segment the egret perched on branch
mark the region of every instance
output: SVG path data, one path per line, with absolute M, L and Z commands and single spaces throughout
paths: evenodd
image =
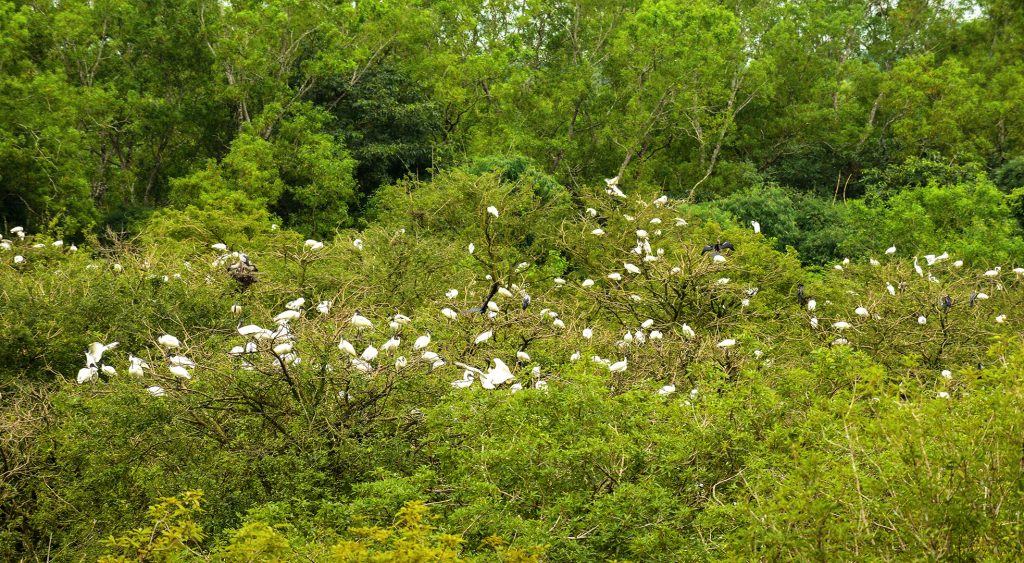
M 179 339 L 169 334 L 164 334 L 157 339 L 157 343 L 161 346 L 165 348 L 172 349 L 180 347 L 180 343 Z
M 380 348 L 381 351 L 389 351 L 397 349 L 400 345 L 401 339 L 396 336 L 392 336 L 388 341 L 383 344 Z
M 364 316 L 363 317 L 357 309 L 350 321 L 352 325 L 358 329 L 372 328 L 373 324 L 369 319 Z
M 607 367 L 611 373 L 620 373 L 625 371 L 628 367 L 628 362 L 627 358 L 622 360 L 611 364 Z
M 415 350 L 419 350 L 424 348 L 430 344 L 431 340 L 431 336 L 428 332 L 427 334 L 420 336 L 414 341 L 413 348 Z
M 499 212 L 495 206 L 489 206 L 487 209 L 487 213 L 491 215 L 496 218 L 500 217 L 499 216 Z

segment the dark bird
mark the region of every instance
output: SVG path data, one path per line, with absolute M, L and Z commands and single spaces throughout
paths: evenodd
M 258 272 L 258 268 L 254 265 L 245 253 L 237 253 L 237 261 L 228 265 L 227 270 L 232 277 L 241 284 L 243 291 L 256 281 L 255 273 Z
M 522 301 L 522 309 L 525 310 L 528 308 L 531 302 L 531 298 L 528 294 L 524 294 Z
M 947 295 L 942 298 L 941 303 L 942 307 L 944 311 L 948 311 L 953 305 L 953 301 L 951 296 Z
M 800 283 L 797 287 L 797 298 L 799 306 L 804 306 L 806 302 L 804 291 L 804 285 Z
M 969 305 L 970 307 L 974 307 L 976 303 L 978 295 L 978 291 L 972 291 L 969 298 Z
M 719 241 L 713 244 L 706 244 L 703 248 L 702 255 L 708 252 L 712 252 L 719 253 L 724 250 L 735 250 L 734 246 L 731 242 L 727 241 Z

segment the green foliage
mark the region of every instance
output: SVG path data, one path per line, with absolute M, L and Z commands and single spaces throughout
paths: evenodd
M 179 497 L 160 498 L 159 503 L 150 507 L 147 512 L 147 517 L 150 521 L 148 526 L 133 530 L 122 536 L 109 538 L 106 542 L 108 546 L 116 550 L 119 554 L 99 557 L 100 563 L 120 563 L 134 561 L 150 561 L 157 562 L 178 560 L 191 544 L 201 542 L 204 537 L 202 528 L 194 519 L 201 511 L 202 493 L 198 491 L 186 491 Z
M 993 176 L 993 182 L 1005 192 L 1011 192 L 1018 188 L 1024 187 L 1024 157 L 1019 157 L 1005 163 L 1005 164 L 996 170 Z
M 1024 11 L 1017 1 L 933 2 L 671 0 L 364 2 L 214 0 L 0 2 L 0 560 L 209 561 L 581 561 L 1022 559 L 1021 457 L 1024 281 L 1024 63 Z M 511 380 L 492 385 L 501 360 Z M 727 240 L 734 249 L 704 250 Z

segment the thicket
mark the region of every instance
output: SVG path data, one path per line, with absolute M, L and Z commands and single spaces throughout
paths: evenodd
M 0 560 L 592 561 L 969 559 L 1019 560 L 1024 542 L 1024 329 L 1023 7 L 1010 0 L 958 2 L 648 0 L 632 2 L 138 2 L 127 0 L 36 2 L 0 0 L 0 460 Z

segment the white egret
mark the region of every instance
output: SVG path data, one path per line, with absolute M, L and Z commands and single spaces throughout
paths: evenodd
M 181 343 L 180 343 L 179 339 L 169 334 L 164 334 L 157 339 L 157 344 L 165 348 L 171 349 L 180 347 Z
M 211 248 L 215 250 L 222 251 L 227 251 L 228 249 L 227 245 L 223 243 L 216 243 L 211 245 Z
M 832 324 L 833 327 L 839 330 L 845 330 L 853 326 L 849 323 L 845 321 L 837 321 Z
M 186 356 L 178 355 L 173 355 L 168 360 L 171 365 L 178 365 L 190 368 L 194 368 L 196 365 L 194 361 Z
M 951 379 L 952 377 L 952 373 L 949 369 L 945 369 L 941 371 L 941 376 L 946 379 Z
M 649 336 L 650 340 L 660 340 L 663 338 L 663 334 L 661 331 L 657 330 L 652 330 Z
M 102 358 L 104 352 L 115 348 L 118 346 L 118 342 L 113 342 L 109 344 L 105 344 L 97 342 L 93 342 L 85 352 L 86 358 L 86 366 L 94 366 L 98 364 Z
M 496 218 L 500 217 L 499 216 L 499 212 L 495 206 L 489 206 L 487 209 L 487 213 L 488 213 Z
M 811 317 L 810 322 L 812 328 L 817 329 L 819 326 L 819 322 L 817 317 Z
M 856 314 L 861 317 L 866 318 L 870 316 L 870 314 L 866 308 L 862 306 L 856 308 L 855 311 Z
M 251 324 L 240 327 L 237 329 L 238 333 L 242 336 L 249 336 L 261 333 L 265 330 L 261 327 L 257 325 Z
M 367 362 L 373 361 L 379 355 L 378 349 L 371 344 L 365 349 L 361 355 L 361 359 Z
M 322 242 L 311 239 L 307 239 L 304 243 L 305 248 L 315 251 L 322 249 L 325 246 Z
M 406 358 L 403 356 L 399 356 L 396 360 L 395 364 L 395 368 L 397 369 L 401 369 L 406 367 L 408 362 Z
M 586 213 L 591 217 L 596 217 L 598 213 L 596 209 L 591 207 L 590 207 L 586 209 Z
M 352 358 L 350 361 L 350 365 L 358 371 L 365 373 L 369 373 L 373 371 L 372 365 L 368 362 L 362 359 L 358 358 Z
M 474 381 L 473 373 L 468 370 L 465 370 L 461 379 L 451 382 L 451 386 L 458 389 L 464 389 L 470 387 Z
M 357 309 L 350 321 L 352 325 L 358 329 L 372 328 L 373 324 L 367 317 L 361 315 Z
M 517 359 L 523 362 L 528 362 L 532 361 L 528 353 L 524 351 L 520 350 L 521 351 L 517 351 L 516 355 Z
M 431 340 L 431 336 L 428 332 L 427 334 L 420 336 L 414 341 L 413 348 L 415 350 L 419 350 L 424 348 L 430 344 Z
M 622 279 L 622 275 L 616 272 L 611 273 L 606 276 L 611 280 L 615 281 L 619 281 Z
M 670 384 L 662 387 L 658 390 L 658 395 L 662 396 L 666 396 L 675 393 L 676 389 L 675 385 Z
M 633 274 L 640 274 L 641 272 L 640 268 L 633 264 L 629 263 L 624 263 L 624 266 L 625 270 Z
M 401 340 L 397 336 L 393 336 L 380 347 L 380 351 L 391 351 L 396 349 L 399 347 Z
M 761 230 L 760 222 L 756 221 L 751 221 L 751 224 L 754 234 L 760 234 Z
M 165 389 L 160 386 L 151 386 L 146 388 L 146 391 L 151 395 L 155 397 L 162 397 L 166 395 Z
M 565 327 L 565 322 L 560 319 L 555 319 L 552 324 L 555 328 L 562 329 L 566 328 Z
M 612 373 L 620 373 L 625 371 L 628 367 L 628 359 L 624 359 L 608 366 L 609 371 Z
M 285 305 L 285 308 L 291 310 L 298 310 L 302 308 L 306 301 L 304 297 L 300 297 L 296 299 L 289 302 Z
M 896 253 L 897 249 L 895 245 L 893 245 L 886 249 L 885 252 L 886 255 L 893 255 Z
M 510 380 L 514 377 L 511 371 L 505 363 L 501 359 L 493 358 L 494 367 L 489 368 L 486 375 L 486 379 L 493 385 L 500 385 Z
M 458 290 L 453 288 L 454 289 L 449 289 L 445 294 L 446 298 L 450 299 L 454 299 L 459 295 L 459 291 Z
M 441 310 L 441 314 L 447 318 L 453 320 L 457 318 L 457 312 L 449 307 L 446 307 Z
M 143 370 L 149 368 L 148 363 L 141 359 L 132 355 L 129 355 L 130 364 L 128 370 L 129 375 L 136 377 L 140 377 L 144 374 Z
M 490 311 L 494 313 L 496 313 L 500 311 L 499 306 L 493 301 L 488 301 L 486 305 L 486 308 Z
M 891 296 L 895 296 L 896 292 L 894 286 L 890 283 L 886 282 L 886 288 L 888 292 Z
M 316 310 L 322 315 L 328 315 L 332 306 L 332 301 L 329 300 L 325 300 L 320 302 L 316 305 Z
M 920 325 L 924 325 L 927 323 L 927 319 L 924 315 L 920 315 L 917 319 L 918 324 Z
M 654 325 L 654 320 L 649 318 L 647 319 L 640 324 L 643 329 L 647 329 Z
M 475 339 L 474 344 L 480 344 L 490 339 L 492 335 L 492 331 L 488 330 L 478 335 Z
M 356 352 L 354 347 L 352 343 L 348 341 L 344 338 L 342 338 L 338 345 L 339 350 L 343 351 L 347 353 L 352 356 L 356 356 Z
M 585 279 L 581 284 L 581 287 L 586 288 L 592 287 L 595 283 L 594 280 L 587 278 L 589 279 Z
M 606 233 L 603 229 L 599 228 L 596 228 L 591 231 L 592 236 L 593 235 L 598 236 L 602 236 Z
M 719 254 L 715 254 L 713 257 L 713 261 L 718 263 L 722 263 L 726 262 L 726 258 L 723 255 Z
M 690 339 L 694 338 L 696 335 L 695 331 L 691 328 L 688 324 L 684 323 L 681 328 L 682 333 L 685 338 Z
M 276 355 L 281 356 L 285 355 L 292 351 L 294 346 L 292 342 L 284 342 L 277 345 L 273 347 L 273 351 Z
M 353 245 L 357 250 L 362 251 L 364 248 L 364 243 L 362 239 L 357 238 L 353 240 Z
M 1003 314 L 999 314 L 995 319 L 995 322 L 1001 324 L 1005 323 L 1007 319 L 1007 315 Z
M 814 311 L 816 308 L 816 300 L 814 299 L 809 299 L 807 302 L 807 310 L 810 311 Z
M 78 384 L 83 384 L 96 379 L 98 376 L 98 369 L 94 366 L 92 367 L 86 367 L 82 368 L 78 371 L 76 380 Z
M 471 256 L 475 251 L 475 247 L 474 243 L 470 242 L 468 246 L 468 251 Z
M 722 349 L 727 349 L 732 347 L 736 345 L 736 340 L 732 339 L 724 339 L 716 345 Z
M 280 313 L 273 318 L 274 321 L 278 323 L 287 323 L 290 321 L 301 317 L 301 312 L 297 310 L 290 310 L 290 309 Z
M 173 365 L 169 367 L 170 373 L 176 377 L 184 379 L 191 379 L 192 375 L 191 375 L 186 367 L 178 365 Z

